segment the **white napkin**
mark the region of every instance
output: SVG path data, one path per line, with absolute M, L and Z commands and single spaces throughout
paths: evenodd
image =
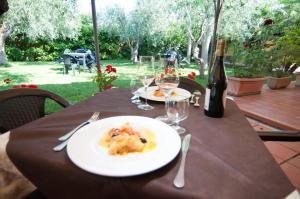
M 22 175 L 10 160 L 6 152 L 6 147 L 9 140 L 10 132 L 8 132 L 1 135 L 0 136 L 0 190 L 0 198 L 6 198 L 17 199 L 22 198 L 36 189 L 36 187 Z
M 298 191 L 296 190 L 295 190 L 284 199 L 300 199 L 300 195 Z

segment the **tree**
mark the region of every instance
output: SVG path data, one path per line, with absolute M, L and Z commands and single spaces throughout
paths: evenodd
M 72 0 L 45 0 L 41 1 L 29 0 L 9 0 L 9 11 L 0 17 L 0 64 L 5 64 L 7 60 L 5 52 L 5 41 L 9 36 L 13 37 L 19 35 L 25 35 L 32 39 L 41 38 L 51 39 L 55 39 L 60 37 L 64 38 L 68 37 L 72 38 L 77 36 L 78 31 L 80 27 L 80 18 L 77 13 L 76 1 Z
M 215 0 L 176 0 L 176 11 L 178 18 L 185 26 L 189 38 L 188 42 L 187 59 L 188 61 L 191 54 L 198 64 L 200 72 L 200 76 L 204 79 L 204 69 L 208 67 L 209 63 L 209 51 L 211 44 L 213 33 L 215 10 Z M 280 3 L 276 0 L 242 0 L 238 1 L 234 0 L 226 0 L 224 3 L 221 15 L 221 19 L 219 31 L 220 36 L 236 40 L 241 40 L 251 35 L 251 30 L 257 27 L 263 20 L 265 9 L 274 10 L 280 9 Z M 193 53 L 189 53 L 191 48 Z
M 162 19 L 160 14 L 164 6 L 162 1 L 156 0 L 138 0 L 137 4 L 135 9 L 127 13 L 126 13 L 124 9 L 117 5 L 115 5 L 107 9 L 106 13 L 105 13 L 102 26 L 114 33 L 118 33 L 122 41 L 127 43 L 131 51 L 131 59 L 133 62 L 137 62 L 137 58 L 142 38 L 151 38 L 159 32 L 163 30 L 161 29 L 167 26 L 164 25 L 164 19 Z
M 8 11 L 8 9 L 9 9 L 7 0 L 0 0 L 0 16 L 4 13 Z

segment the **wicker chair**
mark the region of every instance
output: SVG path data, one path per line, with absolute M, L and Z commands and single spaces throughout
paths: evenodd
M 183 88 L 183 89 L 187 90 L 192 93 L 195 91 L 200 91 L 200 92 L 203 96 L 205 93 L 205 89 L 199 84 L 195 81 L 187 78 L 181 77 L 180 78 L 180 82 L 178 86 L 179 88 Z M 155 82 L 154 81 L 149 85 L 152 86 L 156 86 Z
M 0 133 L 2 133 L 15 128 L 42 117 L 45 115 L 45 102 L 46 98 L 51 99 L 59 104 L 63 107 L 69 106 L 69 103 L 61 97 L 55 94 L 45 90 L 38 89 L 22 88 L 17 89 L 12 89 L 0 91 Z
M 203 95 L 205 94 L 205 89 L 199 84 L 195 81 L 187 78 L 181 77 L 180 78 L 180 82 L 178 87 L 187 90 L 192 93 L 197 90 Z

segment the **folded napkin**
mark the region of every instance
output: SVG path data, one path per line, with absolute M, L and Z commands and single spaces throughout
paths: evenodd
M 298 191 L 296 190 L 294 191 L 285 198 L 286 199 L 300 199 L 300 195 Z
M 23 198 L 25 196 L 37 188 L 22 175 L 19 171 L 10 160 L 6 152 L 6 146 L 9 140 L 10 132 L 8 132 L 1 135 L 0 136 L 0 188 L 1 186 L 0 193 L 0 198 L 15 199 Z

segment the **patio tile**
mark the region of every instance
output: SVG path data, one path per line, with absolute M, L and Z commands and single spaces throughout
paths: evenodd
M 246 118 L 252 127 L 256 126 L 260 123 L 259 122 L 253 119 L 246 117 L 248 118 Z
M 256 131 L 273 131 L 277 129 L 270 126 L 266 125 L 265 125 L 261 123 L 258 123 L 257 125 L 253 127 Z
M 300 111 L 299 101 L 300 99 L 300 87 L 291 86 L 291 87 L 284 89 L 273 90 L 269 89 L 265 89 L 261 95 L 253 95 L 238 97 L 234 100 L 245 115 L 252 118 L 263 122 L 269 125 L 282 129 L 292 130 L 296 130 L 300 129 L 299 115 Z
M 300 188 L 300 169 L 299 169 L 288 163 L 285 163 L 281 165 L 281 167 L 284 172 L 287 176 L 293 185 L 299 190 Z
M 282 164 L 285 160 L 273 154 L 272 155 L 276 161 L 279 165 Z
M 265 146 L 267 147 L 271 154 L 272 154 L 282 159 L 283 159 L 283 161 L 287 160 L 298 154 L 294 151 L 278 143 L 274 142 L 264 142 Z
M 279 142 L 280 144 L 285 146 L 293 150 L 298 152 L 299 154 L 300 152 L 300 142 Z
M 289 163 L 298 168 L 299 170 L 300 168 L 300 155 L 298 155 L 298 156 L 288 161 L 288 163 Z

